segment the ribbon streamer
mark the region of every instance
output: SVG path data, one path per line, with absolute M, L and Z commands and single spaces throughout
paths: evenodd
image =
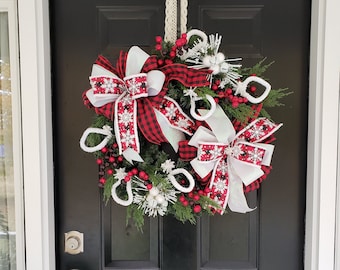
M 269 167 L 274 147 L 273 145 L 261 143 L 283 125 L 281 124 L 277 125 L 264 118 L 259 118 L 252 122 L 237 134 L 234 129 L 232 124 L 220 106 L 217 105 L 216 112 L 210 117 L 206 121 L 212 130 L 200 126 L 189 142 L 189 144 L 198 148 L 198 153 L 196 158 L 191 161 L 191 165 L 199 176 L 204 179 L 211 171 L 212 173 L 210 185 L 211 192 L 208 196 L 218 202 L 222 209 L 217 211 L 222 214 L 228 204 L 231 211 L 243 213 L 251 211 L 246 201 L 243 190 L 243 184 L 247 186 L 263 175 L 264 173 L 261 168 L 262 164 Z M 205 110 L 199 110 L 201 114 L 205 114 Z

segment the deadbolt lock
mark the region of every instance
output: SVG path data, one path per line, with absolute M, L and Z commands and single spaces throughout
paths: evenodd
M 74 255 L 84 252 L 84 240 L 83 233 L 81 233 L 77 231 L 72 231 L 65 233 L 65 253 L 71 254 Z

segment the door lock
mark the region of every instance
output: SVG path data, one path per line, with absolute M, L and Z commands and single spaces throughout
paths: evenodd
M 65 253 L 71 254 L 74 255 L 84 252 L 84 240 L 83 233 L 81 233 L 77 231 L 72 231 L 65 233 Z

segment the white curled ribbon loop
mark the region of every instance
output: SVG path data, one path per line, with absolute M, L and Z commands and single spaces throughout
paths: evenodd
M 195 181 L 192 175 L 186 170 L 182 168 L 178 168 L 173 170 L 168 174 L 168 178 L 170 182 L 171 182 L 176 189 L 184 193 L 188 193 L 192 191 L 195 185 Z M 179 175 L 177 174 L 182 174 L 186 177 L 189 182 L 189 186 L 187 187 L 185 187 L 179 184 L 176 179 L 175 176 L 175 175 Z
M 221 108 L 217 105 L 216 110 L 212 117 L 206 120 L 212 130 L 200 126 L 188 144 L 198 147 L 198 156 L 190 163 L 198 175 L 203 178 L 212 172 L 210 185 L 211 193 L 208 195 L 217 202 L 221 206 L 222 210 L 217 210 L 221 215 L 228 204 L 231 211 L 243 213 L 254 210 L 248 206 L 243 190 L 243 185 L 249 185 L 264 174 L 261 168 L 262 165 L 269 166 L 273 152 L 274 146 L 269 144 L 261 143 L 264 139 L 273 134 L 276 130 L 280 128 L 281 124 L 277 125 L 264 118 L 258 118 L 237 134 L 234 129 L 232 124 Z M 200 112 L 204 115 L 204 110 Z
M 199 41 L 196 42 L 194 47 L 193 48 L 189 48 L 186 52 L 185 50 L 181 56 L 180 55 L 181 60 L 185 60 L 196 55 L 196 53 L 200 51 L 200 49 L 206 47 L 206 46 L 208 42 L 208 36 L 202 31 L 197 29 L 193 29 L 187 32 L 187 40 L 189 41 L 192 36 L 197 36 L 200 38 Z
M 105 147 L 112 137 L 112 132 L 111 134 L 112 128 L 106 125 L 102 127 L 104 128 L 87 128 L 84 132 L 80 140 L 80 146 L 83 151 L 91 153 L 101 150 L 104 146 Z M 104 135 L 105 136 L 103 140 L 97 145 L 92 147 L 87 146 L 86 143 L 87 138 L 91 133 Z
M 238 82 L 235 89 L 235 95 L 239 94 L 240 95 L 248 99 L 248 101 L 254 104 L 261 103 L 268 95 L 271 90 L 271 86 L 268 82 L 261 78 L 256 76 L 250 76 L 242 82 Z M 255 82 L 265 87 L 265 89 L 261 96 L 257 97 L 255 97 L 251 95 L 247 92 L 247 88 L 250 82 Z
M 191 89 L 184 90 L 184 95 L 190 97 L 190 113 L 193 118 L 199 121 L 204 121 L 208 118 L 212 116 L 212 115 L 215 111 L 216 107 L 216 103 L 213 97 L 209 95 L 206 95 L 206 99 L 208 100 L 210 104 L 210 108 L 206 114 L 204 115 L 203 116 L 196 113 L 196 101 L 202 100 L 202 99 L 200 96 L 199 98 L 196 92 L 195 94 L 195 89 L 191 88 Z
M 119 180 L 112 185 L 111 194 L 112 197 L 115 202 L 123 206 L 130 206 L 128 205 L 132 204 L 133 200 L 132 186 L 131 181 L 128 181 L 126 184 L 126 193 L 128 197 L 127 200 L 123 200 L 120 198 L 118 196 L 116 191 L 119 186 L 121 185 L 121 181 L 123 181 L 124 180 Z

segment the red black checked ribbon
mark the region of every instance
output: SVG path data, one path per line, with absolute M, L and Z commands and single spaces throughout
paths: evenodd
M 137 118 L 137 122 L 139 129 L 147 140 L 155 144 L 159 144 L 167 141 L 158 122 L 157 118 L 155 114 L 154 108 L 158 109 L 164 106 L 164 102 L 168 102 L 165 96 L 168 90 L 167 85 L 172 80 L 177 80 L 187 87 L 194 86 L 205 86 L 209 85 L 209 81 L 207 79 L 207 75 L 211 72 L 208 70 L 203 70 L 189 69 L 186 65 L 178 64 L 173 64 L 158 68 L 156 56 L 149 56 L 146 60 L 141 69 L 141 73 L 146 73 L 157 69 L 164 73 L 165 79 L 162 89 L 156 96 L 145 98 L 139 98 L 137 102 L 137 107 L 138 111 Z M 100 66 L 117 75 L 121 79 L 125 77 L 125 75 L 128 53 L 122 51 L 117 61 L 116 67 L 113 67 L 111 63 L 104 56 L 99 56 L 95 64 Z M 113 120 L 115 109 L 115 103 L 111 102 L 98 107 L 94 107 L 96 114 L 103 115 L 109 119 Z M 91 108 L 93 104 L 90 104 L 86 95 L 83 95 L 84 100 L 84 104 Z

